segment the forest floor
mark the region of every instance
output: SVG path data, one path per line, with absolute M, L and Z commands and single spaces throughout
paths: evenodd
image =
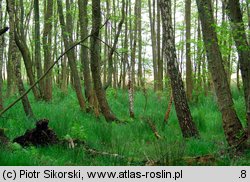
M 152 92 L 154 91 L 147 91 L 147 103 L 145 108 L 146 99 L 142 91 L 138 91 L 135 95 L 135 119 L 129 118 L 128 105 L 128 96 L 126 91 L 110 89 L 107 92 L 107 97 L 110 105 L 113 111 L 119 119 L 126 122 L 126 124 L 107 123 L 102 116 L 98 118 L 92 113 L 85 113 L 80 111 L 76 97 L 74 92 L 70 88 L 67 95 L 55 88 L 52 103 L 36 102 L 30 93 L 31 104 L 36 117 L 36 120 L 30 120 L 25 117 L 22 106 L 20 102 L 0 118 L 0 128 L 4 128 L 7 136 L 12 140 L 17 137 L 24 134 L 27 129 L 34 128 L 35 121 L 46 117 L 50 120 L 49 125 L 57 134 L 60 139 L 76 138 L 86 142 L 88 146 L 101 152 L 113 154 L 119 154 L 119 156 L 109 155 L 91 155 L 80 146 L 70 150 L 67 146 L 55 145 L 44 147 L 31 147 L 23 148 L 15 143 L 8 147 L 2 147 L 0 154 L 0 165 L 105 165 L 144 165 L 148 164 L 157 165 L 250 165 L 250 150 L 245 151 L 243 155 L 237 156 L 227 150 L 227 146 L 223 132 L 221 115 L 216 105 L 216 97 L 211 95 L 206 97 L 202 94 L 194 99 L 190 104 L 192 115 L 200 133 L 200 139 L 183 139 L 173 105 L 167 125 L 163 120 L 167 108 L 169 97 L 169 93 L 165 92 L 160 95 Z M 237 89 L 233 89 L 233 96 L 237 112 L 245 127 L 245 109 L 243 96 Z M 145 119 L 149 118 L 156 126 L 161 139 L 157 139 Z M 6 105 L 14 101 L 17 96 L 14 96 L 5 101 Z

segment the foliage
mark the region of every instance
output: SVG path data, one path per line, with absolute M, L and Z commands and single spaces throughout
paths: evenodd
M 219 155 L 220 151 L 225 151 L 227 147 L 223 132 L 221 121 L 221 116 L 212 96 L 207 97 L 200 95 L 197 102 L 190 103 L 190 105 L 194 120 L 201 134 L 201 138 L 185 140 L 182 138 L 176 115 L 173 106 L 170 116 L 168 124 L 164 124 L 163 120 L 169 97 L 169 93 L 165 92 L 160 98 L 151 90 L 147 91 L 148 102 L 146 111 L 144 112 L 145 97 L 143 96 L 143 92 L 138 91 L 135 95 L 135 110 L 136 118 L 130 121 L 126 124 L 110 124 L 105 121 L 103 117 L 97 118 L 92 114 L 84 113 L 80 112 L 73 92 L 70 88 L 68 95 L 64 96 L 57 90 L 52 103 L 37 102 L 31 97 L 31 102 L 37 118 L 48 118 L 50 127 L 54 129 L 60 138 L 77 138 L 85 141 L 89 146 L 98 150 L 118 154 L 126 157 L 127 160 L 105 156 L 91 157 L 80 148 L 70 149 L 58 145 L 41 148 L 28 147 L 30 148 L 22 148 L 17 144 L 13 144 L 9 147 L 5 147 L 1 149 L 0 158 L 1 165 L 144 165 L 143 161 L 148 159 L 153 160 L 159 160 L 161 165 L 185 165 L 183 158 L 200 156 L 209 154 L 216 155 L 216 162 L 211 165 L 249 165 L 247 158 L 250 155 L 248 151 L 242 157 L 229 158 L 229 154 Z M 23 134 L 26 129 L 34 128 L 34 122 L 26 119 L 20 103 L 6 113 L 5 118 L 1 118 L 0 127 L 6 129 L 6 135 L 12 139 Z M 110 88 L 107 92 L 109 102 L 112 109 L 122 120 L 129 120 L 127 96 L 127 92 L 120 90 L 116 91 Z M 233 93 L 235 106 L 240 117 L 245 126 L 245 116 L 242 93 L 240 93 L 234 88 Z M 158 141 L 143 118 L 151 117 L 163 139 Z M 10 98 L 7 102 L 11 102 L 15 98 Z M 116 99 L 113 94 L 117 95 Z M 204 165 L 210 165 L 209 163 Z

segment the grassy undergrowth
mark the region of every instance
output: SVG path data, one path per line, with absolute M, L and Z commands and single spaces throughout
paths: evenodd
M 194 163 L 190 164 L 184 158 L 189 158 L 211 154 L 216 157 L 216 162 L 201 164 L 204 165 L 250 165 L 250 151 L 239 157 L 233 157 L 227 153 L 221 154 L 219 153 L 227 148 L 222 127 L 221 116 L 216 105 L 216 100 L 214 96 L 207 96 L 201 95 L 194 100 L 190 105 L 193 117 L 201 135 L 200 139 L 183 139 L 173 105 L 168 124 L 163 123 L 164 115 L 166 111 L 168 103 L 168 93 L 164 93 L 160 96 L 150 91 L 147 92 L 147 104 L 145 108 L 146 99 L 142 92 L 138 91 L 135 95 L 135 119 L 130 119 L 128 111 L 128 96 L 126 91 L 109 89 L 107 95 L 110 105 L 113 111 L 120 120 L 127 121 L 127 124 L 123 124 L 107 123 L 103 117 L 96 118 L 94 114 L 81 112 L 78 105 L 75 94 L 71 89 L 67 95 L 65 95 L 55 88 L 54 97 L 52 103 L 39 102 L 35 101 L 30 93 L 30 99 L 33 110 L 37 119 L 46 118 L 50 120 L 50 125 L 60 138 L 64 138 L 68 136 L 86 141 L 88 145 L 100 151 L 119 154 L 126 157 L 126 159 L 117 158 L 105 156 L 90 156 L 84 152 L 81 148 L 69 149 L 63 146 L 54 146 L 37 148 L 33 147 L 26 148 L 22 148 L 14 143 L 11 148 L 1 148 L 0 157 L 0 165 L 143 165 L 142 161 L 149 160 L 159 160 L 162 165 L 198 165 Z M 12 139 L 23 134 L 26 130 L 34 127 L 35 120 L 30 120 L 25 117 L 21 103 L 19 103 L 0 118 L 0 128 L 5 128 L 7 136 Z M 233 90 L 233 94 L 236 110 L 244 126 L 245 124 L 245 109 L 243 95 L 236 90 Z M 156 125 L 162 140 L 157 140 L 148 125 L 142 118 L 150 118 Z M 5 101 L 6 105 L 15 99 L 16 96 Z

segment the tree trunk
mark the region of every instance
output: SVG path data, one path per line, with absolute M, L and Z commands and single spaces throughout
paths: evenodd
M 79 77 L 77 68 L 75 56 L 74 49 L 70 51 L 67 54 L 68 59 L 71 72 L 71 75 L 74 80 L 74 83 L 73 83 L 76 93 L 79 104 L 81 109 L 84 110 L 85 108 L 85 103 L 84 98 L 82 93 L 82 89 L 80 81 L 80 77 Z M 63 12 L 62 2 L 59 0 L 57 0 L 58 10 L 60 23 L 61 25 L 62 33 L 65 49 L 66 51 L 70 46 L 71 43 L 72 45 L 72 37 L 67 35 L 66 32 L 68 32 L 67 28 L 65 24 Z
M 228 1 L 224 1 L 228 14 L 233 32 L 232 32 L 235 43 L 239 57 L 239 61 L 243 84 L 244 89 L 245 103 L 249 102 L 248 101 L 248 94 L 250 90 L 250 49 L 249 45 L 247 41 L 246 31 L 245 31 L 242 13 L 240 8 L 240 4 L 239 0 L 226 0 Z
M 192 70 L 191 53 L 191 49 L 190 45 L 191 37 L 191 0 L 185 0 L 185 13 L 186 31 L 186 89 L 188 101 L 192 99 L 192 88 L 193 90 L 192 81 Z
M 90 105 L 90 101 L 93 94 L 92 89 L 91 81 L 90 68 L 89 55 L 88 55 L 89 53 L 86 47 L 85 46 L 81 46 L 81 55 L 80 59 L 83 67 L 84 85 L 85 95 Z M 80 30 L 81 39 L 85 38 L 88 34 L 88 29 L 87 31 L 88 23 L 87 8 L 88 0 L 78 0 L 79 12 Z
M 142 17 L 141 15 L 142 11 L 141 2 L 139 2 L 138 5 L 138 18 L 137 16 L 138 24 L 138 79 L 137 83 L 138 81 L 138 86 L 140 87 L 144 87 L 144 80 L 142 78 Z
M 138 0 L 135 1 L 134 14 L 135 18 L 134 23 L 134 30 L 133 41 L 131 53 L 131 62 L 128 69 L 128 73 L 129 77 L 128 81 L 129 97 L 129 107 L 130 117 L 133 118 L 134 118 L 134 95 L 135 75 L 135 60 L 136 56 L 137 38 L 137 32 L 138 34 L 137 26 L 138 6 Z
M 7 8 L 9 15 L 10 33 L 10 43 L 11 57 L 10 61 L 11 61 L 14 63 L 15 67 L 15 74 L 17 79 L 16 81 L 20 96 L 21 95 L 25 92 L 25 90 L 21 76 L 21 64 L 19 59 L 18 61 L 17 52 L 17 48 L 15 40 L 15 27 L 16 23 L 14 17 L 15 17 L 14 12 L 15 12 L 14 7 L 14 1 L 8 0 L 7 1 Z M 27 95 L 22 98 L 22 103 L 25 113 L 27 117 L 33 117 L 33 113 Z
M 117 120 L 117 119 L 110 109 L 106 98 L 105 92 L 103 88 L 101 80 L 100 59 L 100 53 L 99 42 L 100 44 L 98 37 L 99 37 L 101 20 L 101 15 L 100 0 L 93 0 L 92 3 L 92 14 L 92 32 L 91 32 L 93 36 L 91 38 L 91 66 L 92 76 L 94 84 L 94 87 L 96 94 L 102 113 L 107 121 L 113 121 Z
M 160 2 L 162 18 L 163 27 L 164 55 L 165 59 L 167 62 L 168 72 L 170 76 L 171 84 L 176 111 L 180 126 L 182 131 L 183 137 L 187 138 L 190 137 L 196 137 L 199 135 L 195 125 L 193 121 L 187 101 L 186 95 L 184 89 L 183 82 L 181 78 L 181 75 L 179 71 L 178 66 L 174 41 L 173 32 L 171 12 L 171 0 L 161 0 Z
M 33 73 L 32 66 L 32 60 L 30 52 L 27 44 L 24 38 L 16 31 L 15 32 L 15 40 L 16 44 L 18 47 L 22 55 L 24 62 L 26 70 L 30 85 L 33 85 L 35 82 L 35 77 Z M 41 97 L 39 89 L 36 87 L 35 86 L 32 90 L 33 93 L 36 100 L 39 100 Z
M 41 49 L 40 32 L 40 21 L 39 4 L 39 0 L 34 0 L 34 11 L 35 29 L 35 62 L 37 74 L 37 78 L 40 78 L 42 75 L 42 66 L 41 61 L 42 63 L 41 56 Z M 42 79 L 39 83 L 39 85 L 41 96 L 45 95 L 44 94 L 44 86 L 43 81 Z M 23 22 L 20 23 L 23 24 Z M 22 28 L 21 26 L 20 30 Z M 22 30 L 23 32 L 23 29 Z
M 211 0 L 196 0 L 200 18 L 202 27 L 203 35 L 203 39 L 207 53 L 208 65 L 212 78 L 214 86 L 218 101 L 219 108 L 222 114 L 223 126 L 227 141 L 229 145 L 233 147 L 237 147 L 241 141 L 245 136 L 243 128 L 234 108 L 232 97 L 225 70 L 223 66 L 223 62 L 221 53 L 219 49 L 218 41 L 215 29 L 214 24 L 215 23 L 213 15 L 212 10 Z
M 153 62 L 153 67 L 154 83 L 154 88 L 155 92 L 157 90 L 158 80 L 157 62 L 157 58 L 156 45 L 156 37 L 155 28 L 155 24 L 154 20 L 155 20 L 153 16 L 151 4 L 151 0 L 148 0 L 149 12 L 150 23 L 151 37 L 152 48 Z M 153 4 L 155 1 L 156 0 L 153 0 Z M 154 12 L 154 7 L 153 10 Z
M 123 69 L 123 89 L 127 88 L 126 87 L 126 67 L 128 63 L 128 5 L 129 7 L 128 1 L 130 0 L 126 0 L 126 11 L 125 15 L 126 13 L 125 26 L 125 30 L 124 35 L 125 33 L 124 43 L 124 47 L 125 51 L 124 54 Z
M 122 18 L 119 23 L 118 25 L 118 29 L 114 39 L 114 41 L 109 53 L 108 58 L 108 80 L 105 86 L 104 87 L 105 91 L 112 83 L 112 74 L 114 73 L 113 60 L 113 55 L 116 49 L 119 37 L 121 32 L 125 17 L 125 1 L 123 0 L 122 3 Z
M 161 30 L 160 13 L 160 0 L 157 0 L 157 60 L 158 60 L 157 64 L 158 68 L 157 67 L 158 71 L 157 70 L 158 75 L 157 77 L 158 83 L 158 88 L 156 88 L 160 91 L 163 91 L 163 60 L 161 56 Z
M 45 12 L 44 25 L 43 41 L 44 59 L 44 71 L 45 71 L 50 67 L 53 62 L 52 57 L 52 26 L 53 8 L 53 1 L 49 0 L 46 0 Z M 44 100 L 47 101 L 51 101 L 52 97 L 52 71 L 50 71 L 46 77 L 45 80 L 45 90 L 43 91 L 44 93 Z

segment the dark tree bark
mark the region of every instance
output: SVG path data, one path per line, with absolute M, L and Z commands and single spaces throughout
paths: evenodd
M 85 108 L 85 103 L 84 98 L 82 93 L 82 89 L 80 81 L 80 78 L 78 74 L 78 70 L 77 69 L 75 56 L 74 49 L 70 51 L 67 54 L 68 59 L 72 77 L 74 79 L 74 83 L 73 83 L 76 93 L 80 107 L 83 111 Z M 63 9 L 61 0 L 57 0 L 58 10 L 60 23 L 61 25 L 62 33 L 65 49 L 66 50 L 69 48 L 73 41 L 71 37 L 67 35 L 68 30 L 66 30 L 70 27 L 67 28 L 65 22 L 63 13 Z
M 35 77 L 33 72 L 32 69 L 32 60 L 30 52 L 25 40 L 24 37 L 20 36 L 18 32 L 16 30 L 15 32 L 15 40 L 16 44 L 18 47 L 22 55 L 24 62 L 26 70 L 30 85 L 33 85 L 35 81 Z M 36 100 L 39 100 L 41 97 L 39 89 L 36 87 L 35 86 L 32 90 L 33 93 Z
M 45 5 L 47 5 L 43 8 L 45 8 L 44 26 L 43 39 L 44 60 L 44 71 L 48 70 L 48 69 L 53 62 L 52 57 L 52 26 L 53 8 L 53 1 L 49 0 L 44 0 L 46 1 Z M 46 77 L 44 81 L 44 92 L 43 90 L 44 95 L 43 96 L 45 101 L 51 101 L 52 97 L 52 71 L 50 71 Z
M 163 91 L 163 60 L 161 54 L 161 29 L 160 12 L 160 0 L 157 0 L 157 59 L 158 73 L 157 71 L 158 75 L 157 77 L 158 81 L 158 88 L 156 88 L 160 91 Z
M 192 98 L 192 70 L 191 53 L 190 41 L 191 39 L 191 0 L 185 0 L 185 13 L 186 31 L 186 92 L 188 100 L 191 100 Z
M 103 88 L 100 75 L 101 75 L 100 64 L 100 50 L 99 43 L 100 45 L 99 39 L 101 19 L 101 13 L 100 0 L 93 0 L 92 3 L 92 32 L 91 32 L 93 36 L 91 38 L 91 66 L 92 76 L 94 84 L 94 87 L 96 94 L 101 110 L 102 113 L 107 121 L 114 121 L 118 119 L 115 116 L 112 112 L 109 106 L 107 101 L 105 92 Z
M 86 47 L 85 46 L 81 46 L 81 55 L 80 59 L 83 67 L 84 85 L 85 95 L 90 105 L 90 101 L 93 94 L 92 91 L 91 79 L 90 70 L 89 53 Z M 80 30 L 81 39 L 85 38 L 88 34 L 88 29 L 87 31 L 88 23 L 88 19 L 87 8 L 88 0 L 78 0 L 79 12 Z
M 214 25 L 215 21 L 214 20 L 211 2 L 211 0 L 196 0 L 200 18 L 202 27 L 203 37 L 204 42 L 207 54 L 208 64 L 209 69 L 211 73 L 212 78 L 216 94 L 217 95 L 219 108 L 222 114 L 223 126 L 227 141 L 230 146 L 237 147 L 244 138 L 245 136 L 243 128 L 234 108 L 234 104 L 232 98 L 232 97 L 225 70 L 223 66 L 223 62 L 221 53 L 219 49 L 218 41 L 217 36 Z
M 172 22 L 171 13 L 171 0 L 161 0 L 160 3 L 162 17 L 163 29 L 163 33 L 164 49 L 163 47 L 164 53 L 164 57 L 167 62 L 168 72 L 170 77 L 174 100 L 176 112 L 179 122 L 182 131 L 183 137 L 187 138 L 190 137 L 196 137 L 199 135 L 195 125 L 193 121 L 187 101 L 186 95 L 184 89 L 183 81 L 182 81 L 180 72 L 179 72 L 176 54 L 176 51 L 174 41 Z
M 244 93 L 246 106 L 248 105 L 248 95 L 250 91 L 250 47 L 247 41 L 247 37 L 245 27 L 244 28 L 243 16 L 240 8 L 240 4 L 239 0 L 227 0 L 225 1 L 224 1 L 231 24 L 232 30 L 234 32 L 232 32 L 235 43 L 239 57 L 239 64 L 241 72 L 243 84 Z
M 11 57 L 10 61 L 11 61 L 14 63 L 15 67 L 15 74 L 17 79 L 16 81 L 18 89 L 20 95 L 22 95 L 25 91 L 24 85 L 21 76 L 21 64 L 19 59 L 18 61 L 17 52 L 17 48 L 15 40 L 15 24 L 16 26 L 15 20 L 15 16 L 14 11 L 15 13 L 14 6 L 14 1 L 8 0 L 7 1 L 7 8 L 9 15 L 10 33 L 10 43 L 11 49 L 10 47 L 11 53 Z M 27 95 L 26 96 L 22 98 L 22 103 L 25 113 L 27 117 L 33 117 L 33 113 Z
M 126 11 L 125 15 L 126 13 L 125 26 L 125 30 L 124 35 L 125 33 L 124 37 L 125 35 L 124 42 L 124 47 L 125 51 L 124 53 L 123 68 L 123 87 L 121 88 L 125 89 L 126 87 L 126 69 L 127 71 L 126 67 L 128 63 L 128 45 L 129 47 L 128 42 L 128 9 L 129 3 L 128 5 L 128 0 L 126 0 Z
M 134 14 L 135 18 L 134 23 L 134 28 L 133 41 L 131 53 L 131 61 L 129 66 L 128 64 L 128 79 L 129 103 L 129 107 L 130 117 L 133 118 L 134 118 L 134 94 L 135 76 L 135 60 L 136 56 L 137 40 L 137 36 L 138 32 L 137 28 L 138 6 L 138 0 L 135 1 Z
M 40 32 L 40 21 L 39 4 L 39 0 L 34 0 L 34 11 L 35 29 L 35 62 L 36 68 L 37 78 L 40 78 L 42 75 L 42 67 L 41 50 Z M 39 84 L 39 85 L 41 96 L 42 97 L 44 93 L 44 88 L 43 79 Z M 23 24 L 22 21 L 21 24 Z M 21 26 L 20 30 L 22 28 Z M 21 31 L 23 31 L 22 29 Z

